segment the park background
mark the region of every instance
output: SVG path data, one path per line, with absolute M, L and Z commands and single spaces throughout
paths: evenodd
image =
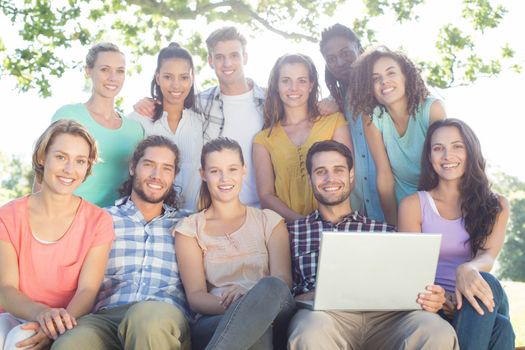
M 370 0 L 328 0 L 306 1 L 273 0 L 227 1 L 162 1 L 134 0 L 132 5 L 115 1 L 0 1 L 0 99 L 3 112 L 2 126 L 0 130 L 0 204 L 27 192 L 30 178 L 29 167 L 33 143 L 48 124 L 55 110 L 65 104 L 88 100 L 91 88 L 83 73 L 83 60 L 90 45 L 99 40 L 116 42 L 126 53 L 129 74 L 119 99 L 120 110 L 128 114 L 136 101 L 148 95 L 158 49 L 173 40 L 188 48 L 197 57 L 196 85 L 202 89 L 215 82 L 213 72 L 205 63 L 205 46 L 202 41 L 211 31 L 225 24 L 236 25 L 246 34 L 248 41 L 248 62 L 244 73 L 264 87 L 275 59 L 285 53 L 301 52 L 313 58 L 319 72 L 323 96 L 329 95 L 324 83 L 324 62 L 316 42 L 322 29 L 337 22 L 353 27 L 358 31 L 364 44 L 384 44 L 393 49 L 401 49 L 421 65 L 433 94 L 444 101 L 448 116 L 463 119 L 472 127 L 480 139 L 495 189 L 505 194 L 511 202 L 512 212 L 505 249 L 500 258 L 496 273 L 505 279 L 504 285 L 511 299 L 511 316 L 517 337 L 517 345 L 525 346 L 525 282 L 525 256 L 525 163 L 523 159 L 525 120 L 521 105 L 523 98 L 525 56 L 524 23 L 525 3 L 518 0 L 398 0 L 392 1 Z M 169 9 L 189 9 L 195 16 L 177 20 Z M 68 13 L 69 20 L 62 23 L 56 20 L 60 8 L 79 10 Z M 59 37 L 60 30 L 66 37 L 65 42 L 49 39 Z M 46 50 L 55 54 L 54 60 L 45 57 Z M 441 68 L 452 62 L 449 71 Z

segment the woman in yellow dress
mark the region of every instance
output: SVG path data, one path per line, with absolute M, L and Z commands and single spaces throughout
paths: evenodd
M 274 210 L 288 221 L 292 221 L 308 215 L 318 207 L 314 197 L 305 166 L 306 156 L 309 149 L 315 142 L 332 139 L 341 142 L 352 150 L 351 138 L 345 118 L 340 112 L 321 117 L 317 108 L 319 94 L 318 73 L 310 57 L 300 54 L 293 54 L 280 57 L 275 64 L 270 74 L 267 95 L 264 108 L 264 129 L 255 136 L 253 150 L 253 162 L 255 167 L 258 196 L 262 207 Z

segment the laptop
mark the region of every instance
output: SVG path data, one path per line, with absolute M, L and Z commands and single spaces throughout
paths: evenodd
M 418 294 L 426 291 L 425 287 L 434 282 L 441 241 L 441 234 L 354 232 L 326 232 L 322 232 L 319 257 L 317 269 L 315 299 L 308 301 L 297 301 L 297 306 L 315 310 L 389 311 L 394 310 L 413 310 L 422 308 L 416 301 Z

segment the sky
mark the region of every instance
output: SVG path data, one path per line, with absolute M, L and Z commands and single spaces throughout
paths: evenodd
M 525 113 L 519 103 L 523 96 L 523 87 L 525 83 L 525 73 L 518 74 L 507 70 L 497 77 L 481 78 L 472 85 L 441 90 L 431 89 L 433 94 L 444 101 L 448 116 L 463 119 L 474 129 L 482 144 L 482 150 L 491 170 L 500 170 L 525 180 L 525 162 L 519 152 L 525 148 L 523 133 L 525 129 Z M 48 125 L 54 112 L 64 104 L 86 101 L 89 97 L 89 89 L 81 67 L 66 72 L 62 78 L 51 80 L 53 95 L 49 98 L 40 98 L 36 91 L 21 93 L 16 91 L 14 78 L 3 76 L 0 81 L 0 99 L 3 109 L 3 125 L 0 129 L 0 151 L 21 156 L 29 163 L 34 141 Z M 402 47 L 412 59 L 427 59 L 432 56 L 434 41 L 439 26 L 447 22 L 457 23 L 460 19 L 459 0 L 430 0 L 418 10 L 420 18 L 418 22 L 394 27 L 388 17 L 374 20 L 372 27 L 377 30 L 376 36 L 379 42 L 394 49 Z M 248 39 L 248 63 L 245 69 L 246 75 L 254 79 L 259 85 L 266 86 L 268 75 L 276 59 L 283 54 L 299 52 L 309 55 L 313 58 L 323 83 L 324 62 L 315 43 L 291 43 L 274 34 L 266 32 L 252 33 L 245 29 Z M 525 68 L 525 42 L 517 33 L 525 33 L 525 26 L 522 16 L 525 11 L 525 2 L 513 0 L 493 1 L 502 4 L 509 10 L 503 22 L 496 30 L 484 32 L 479 50 L 482 55 L 490 55 L 493 50 L 499 49 L 506 40 L 521 58 L 521 63 Z M 142 97 L 149 95 L 149 87 L 155 64 L 155 57 L 143 57 L 140 61 L 143 67 L 142 73 L 128 76 L 120 96 L 124 97 L 124 113 L 132 112 L 132 104 Z M 363 12 L 359 1 L 351 1 L 340 7 L 332 18 L 323 18 L 321 29 L 337 22 L 351 26 L 352 18 Z M 7 19 L 0 14 L 0 34 L 7 48 L 17 44 L 18 37 Z M 89 48 L 70 50 L 67 54 L 78 60 L 83 60 Z M 208 66 L 197 74 L 197 83 L 214 75 Z M 204 37 L 220 25 L 215 23 L 202 28 Z M 184 46 L 184 38 L 173 39 Z M 324 97 L 329 94 L 322 82 Z

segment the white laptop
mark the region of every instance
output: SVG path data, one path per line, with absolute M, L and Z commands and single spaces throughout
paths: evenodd
M 323 232 L 321 236 L 320 252 L 317 269 L 315 297 L 313 301 L 298 301 L 298 306 L 316 310 L 388 311 L 393 310 L 410 310 L 422 308 L 416 301 L 418 294 L 426 291 L 425 287 L 434 282 L 441 241 L 441 234 L 353 232 Z

